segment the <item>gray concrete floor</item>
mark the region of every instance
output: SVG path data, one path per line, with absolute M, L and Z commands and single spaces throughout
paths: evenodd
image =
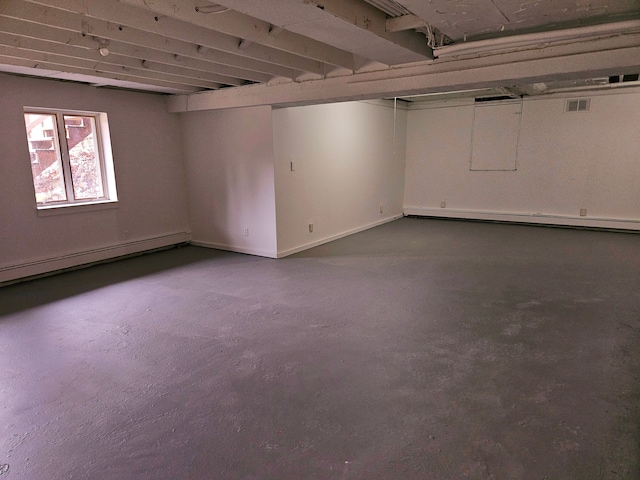
M 284 259 L 274 260 L 190 247 L 160 252 L 0 289 L 0 478 L 33 480 L 92 479 L 640 479 L 640 236 L 632 234 L 557 229 L 525 226 L 406 218 Z

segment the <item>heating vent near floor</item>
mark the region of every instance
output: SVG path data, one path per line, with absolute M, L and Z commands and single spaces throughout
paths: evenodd
M 582 98 L 580 99 L 571 99 L 567 100 L 566 105 L 565 112 L 578 112 L 589 111 L 590 103 L 590 98 Z

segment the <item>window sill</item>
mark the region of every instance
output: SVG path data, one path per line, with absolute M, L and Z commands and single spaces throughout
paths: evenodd
M 59 205 L 41 206 L 37 207 L 37 214 L 39 217 L 43 217 L 56 215 L 80 213 L 118 208 L 118 201 L 99 201 L 101 202 L 82 203 Z

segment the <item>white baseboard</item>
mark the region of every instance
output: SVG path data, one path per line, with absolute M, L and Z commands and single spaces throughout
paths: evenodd
M 404 215 L 394 215 L 375 222 L 339 233 L 296 247 L 285 250 L 279 251 L 278 252 L 277 258 L 282 258 L 329 242 L 354 234 L 401 218 Z
M 640 231 L 640 220 L 612 218 L 602 218 L 558 215 L 535 213 L 501 212 L 466 210 L 438 209 L 410 206 L 403 209 L 405 215 L 410 215 L 434 217 L 464 219 L 497 221 L 577 227 L 597 228 Z
M 42 275 L 61 270 L 78 267 L 124 256 L 174 245 L 190 241 L 190 233 L 184 232 L 171 234 L 127 242 L 53 257 L 34 260 L 6 266 L 0 266 L 0 284 L 10 283 L 23 278 Z
M 196 240 L 191 240 L 191 245 L 233 252 L 238 253 L 248 254 L 258 256 L 270 258 L 277 258 L 276 254 L 275 252 L 239 246 L 228 245 Z

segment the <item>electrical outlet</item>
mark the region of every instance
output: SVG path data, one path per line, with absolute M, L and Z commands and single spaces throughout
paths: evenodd
M 446 202 L 444 201 L 443 200 L 440 204 L 440 208 L 446 208 Z
M 250 228 L 246 227 L 244 229 L 244 236 L 249 236 L 249 229 Z
M 312 233 L 314 228 L 314 227 L 313 223 L 311 223 L 308 225 L 309 233 Z
M 380 205 L 379 203 L 379 213 L 382 214 L 383 214 L 384 210 L 382 202 Z
M 580 216 L 586 216 L 587 214 L 587 209 L 582 208 L 581 210 L 580 208 Z

